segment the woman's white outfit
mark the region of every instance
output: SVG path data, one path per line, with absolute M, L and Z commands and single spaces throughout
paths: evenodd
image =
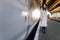
M 47 27 L 47 10 L 43 10 L 41 7 L 40 19 L 41 19 L 39 25 L 42 27 Z

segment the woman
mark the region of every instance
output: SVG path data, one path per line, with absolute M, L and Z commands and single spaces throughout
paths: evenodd
M 41 18 L 40 22 L 39 26 L 40 25 L 41 28 L 42 26 L 42 32 L 45 33 L 46 33 L 47 25 L 47 9 L 46 4 L 44 4 L 41 9 L 41 13 L 39 14 L 41 14 Z

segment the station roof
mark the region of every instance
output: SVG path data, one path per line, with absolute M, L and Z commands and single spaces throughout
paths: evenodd
M 43 5 L 45 2 L 47 5 L 48 10 L 52 13 L 60 12 L 60 0 L 33 0 L 30 2 L 32 2 L 36 3 L 34 1 L 38 2 L 39 5 Z M 33 5 L 34 5 L 34 4 L 33 3 Z

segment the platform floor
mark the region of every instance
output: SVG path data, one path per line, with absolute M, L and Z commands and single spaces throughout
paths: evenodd
M 40 31 L 39 40 L 60 40 L 60 23 L 55 21 L 49 20 L 48 23 L 48 27 L 47 32 L 48 33 L 44 34 Z

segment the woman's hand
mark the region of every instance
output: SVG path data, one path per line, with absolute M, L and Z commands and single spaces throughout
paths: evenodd
M 41 21 L 42 21 L 41 17 L 40 20 Z

